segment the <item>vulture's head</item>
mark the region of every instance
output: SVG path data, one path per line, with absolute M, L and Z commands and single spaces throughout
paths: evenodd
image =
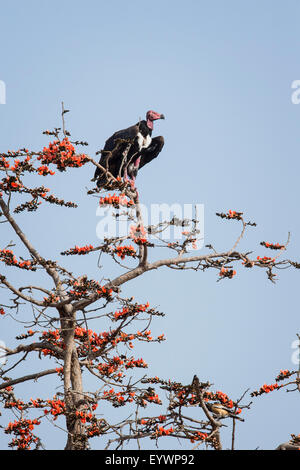
M 147 112 L 146 116 L 147 122 L 147 126 L 151 129 L 153 129 L 153 121 L 160 119 L 165 119 L 165 116 L 162 114 L 160 114 L 152 110 L 151 110 Z

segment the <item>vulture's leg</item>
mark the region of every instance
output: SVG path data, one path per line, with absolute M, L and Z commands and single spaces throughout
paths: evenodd
M 141 157 L 142 156 L 138 157 L 136 161 L 134 163 L 134 172 L 132 178 L 134 181 L 137 174 L 137 172 L 140 166 Z
M 164 139 L 161 135 L 152 139 L 150 146 L 144 149 L 142 149 L 141 153 L 141 157 L 139 165 L 139 169 L 150 162 L 155 158 L 156 158 L 161 151 L 164 145 Z
M 135 162 L 134 165 L 134 171 L 132 175 L 132 187 L 134 190 L 135 186 L 135 181 L 138 170 L 140 165 L 141 157 L 139 156 Z M 137 198 L 138 196 L 138 192 L 136 188 Z
M 127 168 L 128 178 L 134 182 L 138 171 L 141 158 L 140 154 L 138 154 L 137 158 L 136 158 L 131 161 L 130 162 Z

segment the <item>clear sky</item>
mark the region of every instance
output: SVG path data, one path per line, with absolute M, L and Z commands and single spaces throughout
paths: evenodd
M 242 211 L 258 226 L 250 229 L 240 248 L 262 256 L 271 254 L 258 244 L 263 240 L 284 243 L 290 230 L 292 239 L 285 257 L 300 260 L 299 188 L 300 106 L 291 102 L 292 82 L 300 78 L 299 46 L 300 42 L 299 22 L 300 6 L 298 1 L 218 0 L 154 0 L 150 2 L 111 0 L 18 1 L 0 2 L 1 36 L 0 80 L 6 83 L 6 105 L 0 105 L 0 152 L 23 147 L 38 150 L 49 142 L 41 131 L 60 125 L 60 102 L 72 111 L 67 116 L 67 126 L 75 138 L 89 141 L 88 153 L 93 155 L 114 131 L 135 123 L 149 108 L 164 113 L 167 120 L 156 123 L 154 133 L 165 136 L 165 147 L 158 159 L 143 169 L 137 178 L 140 195 L 144 203 L 203 203 L 205 207 L 205 243 L 211 243 L 219 250 L 227 249 L 238 234 L 237 224 L 223 222 L 214 213 L 231 209 Z M 280 369 L 294 369 L 292 344 L 299 329 L 299 272 L 293 269 L 278 272 L 278 283 L 273 285 L 262 270 L 247 270 L 239 266 L 235 279 L 217 283 L 216 271 L 201 273 L 163 270 L 148 274 L 125 287 L 124 293 L 150 303 L 166 313 L 166 317 L 155 322 L 153 332 L 166 333 L 167 341 L 161 345 L 153 345 L 143 352 L 144 359 L 152 365 L 148 373 L 189 383 L 195 373 L 203 380 L 209 380 L 233 399 L 238 399 L 247 388 L 256 389 L 265 383 L 273 383 Z M 86 196 L 93 170 L 87 165 L 82 170 L 69 172 L 68 179 L 60 174 L 45 183 L 53 185 L 57 195 L 80 203 L 77 211 L 50 207 L 46 213 L 20 215 L 19 222 L 44 255 L 56 257 L 61 250 L 88 243 L 96 244 L 97 200 Z M 245 423 L 240 425 L 236 445 L 243 449 L 272 448 L 289 439 L 291 433 L 299 434 L 299 396 L 281 391 L 256 399 Z M 99 273 L 96 256 L 65 259 L 67 267 L 96 279 L 116 273 L 116 269 Z M 5 318 L 1 324 L 1 339 L 9 343 L 14 323 Z M 0 225 L 1 245 L 5 245 L 14 237 L 5 226 Z M 50 438 L 48 447 L 54 448 L 61 445 L 61 436 Z M 41 379 L 35 388 L 41 396 L 44 392 L 47 379 Z M 161 443 L 162 449 L 181 445 L 174 441 Z M 22 282 L 22 274 L 10 272 L 17 284 Z M 0 434 L 0 448 L 6 448 L 7 437 Z M 25 385 L 21 390 L 32 396 L 32 385 Z M 32 370 L 42 370 L 42 364 L 37 359 Z M 228 430 L 225 446 L 231 444 Z M 20 323 L 16 335 L 23 331 Z

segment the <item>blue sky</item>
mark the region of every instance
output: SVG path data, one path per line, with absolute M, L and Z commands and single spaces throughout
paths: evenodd
M 270 255 L 258 244 L 263 240 L 283 243 L 291 231 L 291 241 L 285 257 L 299 260 L 299 203 L 300 105 L 291 104 L 292 82 L 300 78 L 299 54 L 299 2 L 249 1 L 153 1 L 148 4 L 135 1 L 35 1 L 19 2 L 14 0 L 1 6 L 1 46 L 0 77 L 6 84 L 6 105 L 0 105 L 0 151 L 25 147 L 38 150 L 49 142 L 41 131 L 60 125 L 60 102 L 72 111 L 67 116 L 67 126 L 74 138 L 89 141 L 88 153 L 93 155 L 114 131 L 135 123 L 149 108 L 164 113 L 167 120 L 156 123 L 154 135 L 164 135 L 165 146 L 159 158 L 141 171 L 138 177 L 140 196 L 144 203 L 203 203 L 205 207 L 205 243 L 211 243 L 219 250 L 227 249 L 238 234 L 237 224 L 229 224 L 215 217 L 215 212 L 233 209 L 243 211 L 250 220 L 257 222 L 257 228 L 250 228 L 240 247 L 261 256 Z M 294 369 L 291 345 L 299 331 L 298 308 L 299 273 L 293 269 L 279 272 L 277 285 L 271 284 L 261 270 L 246 270 L 239 266 L 237 276 L 231 281 L 216 283 L 216 272 L 205 273 L 162 271 L 148 274 L 123 288 L 129 296 L 134 292 L 139 301 L 147 300 L 166 313 L 166 318 L 156 321 L 152 330 L 166 333 L 167 342 L 154 346 L 142 355 L 152 365 L 148 373 L 189 383 L 195 373 L 203 380 L 209 380 L 233 398 L 238 398 L 247 388 L 256 389 L 265 382 L 272 383 L 280 369 Z M 44 179 L 55 189 L 56 194 L 79 203 L 77 211 L 50 207 L 47 213 L 20 215 L 19 222 L 40 251 L 55 257 L 63 249 L 88 243 L 96 244 L 96 200 L 86 196 L 93 170 L 87 166 L 81 170 L 57 175 L 54 180 Z M 299 431 L 298 396 L 281 391 L 256 400 L 239 432 L 236 443 L 240 449 L 273 448 Z M 66 266 L 95 278 L 100 277 L 96 258 L 65 259 Z M 4 318 L 0 338 L 10 343 L 12 323 Z M 7 244 L 14 236 L 1 224 L 1 244 Z M 61 444 L 59 439 L 52 435 L 48 444 L 52 449 Z M 44 393 L 46 381 L 39 380 L 38 393 Z M 119 272 L 108 263 L 106 276 Z M 17 284 L 22 282 L 22 275 L 10 272 Z M 0 436 L 0 448 L 6 448 L 7 436 Z M 25 385 L 23 393 L 32 393 L 30 386 Z M 176 441 L 161 445 L 179 447 Z M 37 359 L 35 369 L 40 371 L 41 363 Z M 229 430 L 224 444 L 229 446 Z

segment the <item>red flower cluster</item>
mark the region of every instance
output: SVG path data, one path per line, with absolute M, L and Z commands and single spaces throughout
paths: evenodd
M 236 218 L 237 214 L 237 212 L 235 211 L 229 210 L 228 213 L 228 217 L 231 218 Z
M 153 339 L 152 335 L 151 337 L 150 334 L 151 336 L 151 332 L 152 331 L 148 330 L 146 331 L 142 334 L 145 339 L 149 341 L 152 341 Z M 162 340 L 164 336 L 164 334 L 158 337 L 158 339 Z M 141 334 L 139 331 L 138 334 Z
M 158 418 L 160 422 L 162 422 L 166 421 L 166 416 L 162 415 L 159 415 Z
M 119 312 L 117 311 L 115 312 L 114 317 L 116 319 L 121 319 L 126 318 L 128 313 L 129 313 L 129 308 L 125 307 L 120 311 Z
M 219 276 L 224 277 L 224 278 L 227 277 L 231 279 L 236 275 L 236 271 L 234 270 L 230 270 L 226 268 L 222 267 L 219 273 Z
M 14 163 L 15 164 L 10 167 L 8 161 L 6 161 L 4 157 L 1 158 L 3 158 L 2 162 L 6 168 L 16 173 L 19 173 L 25 170 L 34 171 L 33 166 L 27 162 L 31 161 L 30 160 L 31 158 L 28 154 L 25 159 L 22 161 L 15 159 Z M 28 153 L 28 150 L 25 149 L 26 153 Z M 20 155 L 22 154 L 18 153 L 16 154 Z M 0 168 L 1 166 L 1 161 L 0 163 Z
M 259 391 L 255 391 L 251 393 L 251 396 L 257 396 L 261 395 L 265 393 L 268 393 L 275 390 L 275 389 L 279 389 L 279 385 L 276 383 L 269 385 L 265 384 L 261 387 L 260 387 Z
M 146 232 L 143 226 L 139 225 L 137 226 L 131 226 L 129 236 L 133 239 L 135 243 L 140 245 L 145 244 L 147 244 L 147 240 L 146 236 L 147 236 Z
M 1 180 L 4 182 L 0 183 L 0 189 L 2 189 L 4 191 L 10 192 L 14 192 L 19 191 L 19 189 L 23 186 L 21 182 L 18 180 L 16 176 L 9 176 Z
M 93 353 L 97 352 L 100 348 L 102 352 L 104 348 L 107 344 L 111 344 L 114 348 L 118 343 L 128 343 L 129 348 L 133 348 L 131 341 L 136 338 L 148 338 L 146 333 L 142 333 L 138 332 L 136 335 L 132 334 L 128 334 L 122 331 L 114 330 L 107 332 L 103 332 L 98 334 L 88 329 L 88 333 L 84 328 L 78 327 L 75 330 L 75 338 L 83 344 L 78 347 L 78 352 L 80 356 L 85 356 L 89 353 L 89 347 Z M 121 365 L 125 364 L 125 361 L 121 363 L 118 359 L 114 358 L 108 362 L 109 366 L 117 364 L 117 363 Z M 107 371 L 106 366 L 103 370 Z M 109 373 L 113 372 L 112 368 Z
M 4 408 L 17 408 L 19 410 L 23 410 L 26 406 L 23 401 L 19 400 L 15 401 L 10 401 L 12 402 L 6 401 L 5 404 Z
M 4 169 L 8 169 L 10 166 L 9 162 L 7 160 L 3 154 L 1 154 L 0 157 L 1 157 L 0 162 L 0 170 L 1 168 Z
M 136 251 L 131 244 L 128 246 L 120 246 L 116 247 L 114 251 L 117 255 L 119 257 L 121 257 L 121 259 L 125 259 L 125 256 L 130 256 L 135 258 L 136 256 Z
M 229 220 L 232 219 L 241 220 L 242 218 L 243 213 L 241 212 L 240 212 L 229 210 L 228 213 L 216 213 L 216 215 L 222 218 L 225 218 Z
M 5 249 L 1 250 L 0 248 L 0 260 L 2 260 L 6 265 L 11 266 L 15 266 L 22 269 L 31 270 L 35 270 L 31 261 L 27 260 L 28 261 L 18 261 L 11 250 Z
M 63 252 L 61 252 L 61 255 L 75 255 L 80 254 L 78 255 L 83 255 L 87 254 L 93 250 L 95 248 L 91 245 L 87 245 L 82 247 L 80 247 L 76 245 L 75 247 Z
M 14 165 L 10 167 L 10 170 L 15 171 L 17 170 L 20 164 L 20 160 L 17 159 L 14 161 Z
M 145 393 L 142 397 L 140 405 L 144 407 L 147 406 L 147 402 L 153 403 L 161 405 L 162 403 L 159 397 L 155 392 L 153 389 L 151 389 Z
M 77 417 L 79 417 L 82 423 L 90 422 L 93 418 L 94 417 L 92 413 L 90 412 L 80 411 L 76 411 L 75 413 Z
M 97 366 L 97 368 L 101 374 L 106 376 L 110 376 L 118 371 L 120 366 L 122 366 L 124 363 L 124 359 L 123 361 L 119 356 L 115 357 L 108 363 L 102 363 Z M 120 377 L 122 374 L 118 376 Z
M 102 433 L 101 429 L 96 423 L 92 423 L 88 428 L 86 428 L 88 436 L 91 437 L 93 437 L 101 435 Z
M 143 425 L 150 424 L 150 425 L 156 422 L 157 423 L 161 423 L 165 422 L 167 418 L 163 415 L 159 415 L 157 418 L 144 419 L 144 418 L 139 420 L 138 423 L 139 424 Z
M 5 315 L 5 312 L 3 308 L 0 308 L 0 315 Z
M 146 362 L 141 358 L 141 359 L 134 360 L 134 359 L 129 360 L 125 365 L 126 370 L 127 369 L 136 367 L 139 368 L 147 368 L 148 366 Z
M 35 399 L 31 398 L 29 404 L 35 408 L 41 408 L 45 407 L 45 403 L 44 400 L 43 400 L 39 398 Z
M 257 256 L 257 261 L 261 262 L 259 263 L 267 264 L 271 263 L 275 261 L 275 258 L 272 258 L 264 256 L 262 259 L 260 256 Z
M 84 298 L 92 292 L 97 294 L 100 297 L 104 297 L 111 300 L 112 293 L 112 289 L 108 289 L 102 286 L 96 281 L 90 280 L 84 278 L 80 280 L 70 281 L 70 285 L 75 288 L 68 291 L 69 294 L 77 298 Z
M 58 301 L 60 300 L 59 296 L 56 295 L 52 293 L 48 296 L 50 297 L 44 297 L 44 304 L 47 305 L 54 303 L 60 302 Z
M 219 400 L 222 404 L 229 408 L 233 408 L 233 401 L 230 399 L 229 399 L 228 395 L 221 391 L 216 391 L 215 395 L 215 399 Z
M 261 245 L 274 250 L 280 250 L 284 248 L 286 247 L 283 245 L 278 244 L 280 243 L 272 244 L 274 243 L 264 242 L 264 241 L 260 243 Z
M 128 401 L 132 402 L 132 397 L 133 393 L 131 391 L 128 395 L 127 399 L 125 399 L 124 395 L 125 391 L 123 392 L 118 392 L 116 393 L 113 388 L 108 391 L 104 391 L 102 397 L 102 399 L 109 401 L 113 404 L 114 407 L 124 406 Z
M 63 367 L 59 367 L 61 368 L 56 368 L 56 371 L 58 375 L 62 376 L 63 374 Z
M 108 205 L 112 205 L 113 207 L 117 209 L 121 207 L 121 206 L 130 207 L 134 205 L 134 203 L 132 200 L 128 200 L 125 195 L 126 194 L 120 194 L 120 196 L 118 196 L 114 193 L 111 197 L 110 193 L 108 196 L 102 197 L 101 197 L 99 202 L 100 206 Z
M 33 435 L 31 431 L 33 430 L 35 426 L 41 423 L 36 419 L 32 420 L 26 419 L 21 419 L 19 420 L 15 420 L 14 423 L 10 422 L 4 432 L 8 434 L 13 434 L 16 436 L 9 445 L 11 447 L 17 447 L 18 450 L 30 450 L 30 444 L 38 441 L 38 438 Z
M 120 356 L 115 356 L 110 360 L 106 363 L 102 363 L 97 366 L 97 368 L 102 375 L 109 376 L 115 375 L 117 376 L 114 378 L 120 377 L 124 376 L 122 372 L 120 372 L 116 375 L 116 374 L 122 366 L 126 369 L 137 367 L 138 368 L 147 368 L 147 365 L 143 359 L 138 359 L 136 360 L 132 358 L 131 359 L 123 358 L 118 357 Z
M 63 339 L 61 338 L 59 330 L 58 329 L 53 331 L 52 330 L 44 331 L 42 334 L 42 338 L 40 339 L 46 340 L 55 346 L 57 346 L 62 349 L 65 347 Z M 57 353 L 50 349 L 45 349 L 47 348 L 41 350 L 44 356 L 50 356 L 57 357 Z
M 120 311 L 116 311 L 114 315 L 114 318 L 117 319 L 123 319 L 127 317 L 128 316 L 132 316 L 136 314 L 141 312 L 145 312 L 149 307 L 149 302 L 145 303 L 147 304 L 140 304 L 130 305 L 129 307 L 125 307 Z
M 196 441 L 203 440 L 207 439 L 208 435 L 207 433 L 199 432 L 201 431 L 197 431 L 193 433 L 193 437 L 190 440 L 191 443 L 194 443 Z
M 277 376 L 275 380 L 277 381 L 275 382 L 281 381 L 289 377 L 294 374 L 293 370 L 292 372 L 288 370 L 280 370 L 280 372 L 278 376 Z
M 55 172 L 50 170 L 46 165 L 44 165 L 38 168 L 37 169 L 38 174 L 44 176 L 49 175 L 47 174 L 54 175 L 55 173 Z
M 74 333 L 75 338 L 78 339 L 85 339 L 92 342 L 93 338 L 97 338 L 98 340 L 98 335 L 90 329 L 88 330 L 85 329 L 80 327 L 76 327 Z M 101 334 L 100 335 L 101 337 Z
M 48 400 L 47 402 L 50 406 L 50 411 L 46 410 L 44 410 L 44 413 L 47 414 L 50 412 L 51 415 L 54 416 L 54 420 L 56 420 L 59 415 L 64 414 L 65 414 L 66 411 L 65 402 L 60 400 L 52 399 L 54 400 Z
M 56 165 L 59 171 L 64 171 L 68 167 L 80 167 L 89 161 L 88 157 L 84 154 L 80 154 L 76 155 L 74 147 L 66 136 L 62 141 L 57 140 L 52 143 L 50 142 L 48 147 L 44 147 L 43 151 L 41 155 L 37 157 L 43 164 L 47 164 L 52 163 Z
M 145 303 L 147 304 L 136 304 L 135 306 L 135 310 L 138 312 L 145 312 L 149 307 L 149 302 Z
M 51 330 L 45 331 L 42 333 L 42 337 L 47 340 L 53 342 L 55 345 L 61 339 L 60 332 L 57 328 L 56 330 Z
M 164 428 L 161 426 L 157 426 L 155 433 L 155 437 L 157 437 L 166 436 L 172 434 L 174 431 L 173 427 L 171 427 L 168 429 Z
M 271 385 L 264 384 L 261 388 L 261 391 L 262 389 L 264 393 L 268 393 L 272 391 L 277 388 L 278 388 L 278 384 L 276 382 L 275 384 L 271 384 Z

